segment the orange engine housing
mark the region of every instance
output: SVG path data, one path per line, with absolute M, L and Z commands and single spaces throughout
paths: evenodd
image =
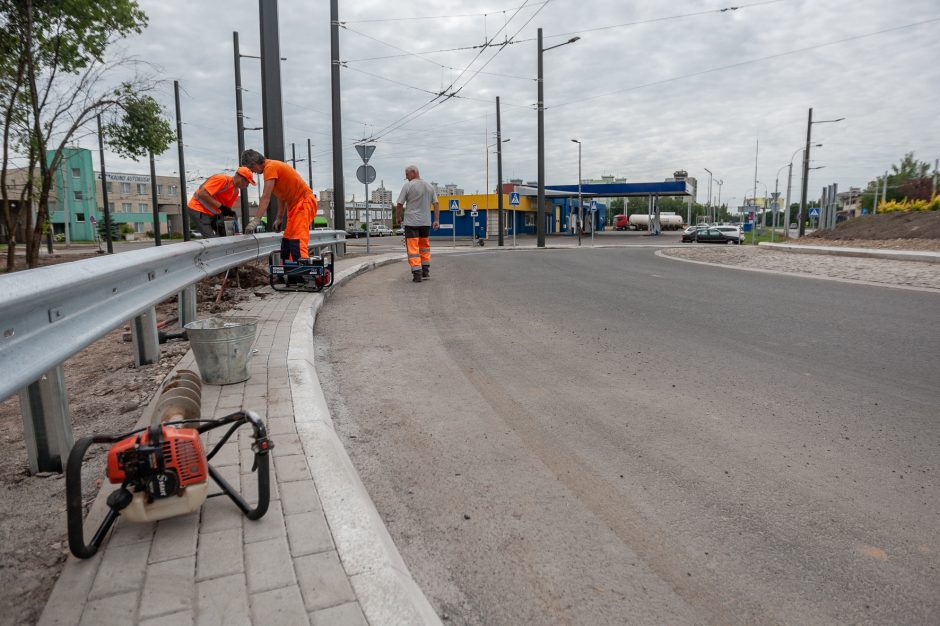
M 165 468 L 174 470 L 178 474 L 180 487 L 205 482 L 208 477 L 208 465 L 198 431 L 190 428 L 179 428 L 162 426 L 162 445 Z M 125 477 L 125 470 L 123 458 L 125 452 L 134 448 L 139 439 L 140 445 L 148 445 L 150 433 L 146 432 L 128 437 L 112 445 L 108 453 L 107 474 L 110 483 L 123 484 Z

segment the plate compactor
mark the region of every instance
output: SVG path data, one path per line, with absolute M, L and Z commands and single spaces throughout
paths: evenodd
M 227 495 L 250 520 L 258 520 L 266 514 L 270 500 L 269 453 L 274 444 L 267 438 L 266 428 L 260 417 L 252 411 L 241 411 L 216 419 L 202 419 L 200 410 L 202 382 L 197 373 L 180 369 L 162 388 L 151 423 L 148 427 L 120 435 L 96 435 L 79 440 L 69 454 L 66 471 L 67 525 L 70 551 L 78 558 L 88 558 L 94 555 L 119 515 L 132 522 L 151 522 L 197 511 L 209 497 Z M 89 543 L 85 543 L 83 527 L 81 469 L 87 449 L 94 444 L 110 444 L 107 460 L 107 477 L 111 483 L 121 485 L 107 497 L 108 512 Z M 253 509 L 245 500 L 209 463 L 238 429 L 248 423 L 252 430 L 253 472 L 257 471 L 257 504 Z M 209 452 L 205 452 L 200 435 L 218 428 L 227 428 Z M 209 494 L 209 478 L 216 482 L 221 492 Z
M 321 254 L 297 261 L 282 261 L 280 251 L 274 251 L 269 256 L 269 280 L 271 288 L 277 291 L 319 292 L 333 284 L 333 252 L 325 251 Z

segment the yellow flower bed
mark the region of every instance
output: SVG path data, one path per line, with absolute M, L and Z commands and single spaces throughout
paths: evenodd
M 887 202 L 881 202 L 878 206 L 877 213 L 903 212 L 918 211 L 936 211 L 940 210 L 940 195 L 936 195 L 931 201 L 921 200 L 915 200 L 911 201 L 906 199 L 898 201 L 894 200 Z

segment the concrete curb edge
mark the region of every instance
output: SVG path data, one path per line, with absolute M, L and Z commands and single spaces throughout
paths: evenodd
M 297 431 L 338 553 L 355 591 L 369 624 L 442 624 L 431 605 L 412 577 L 337 434 L 316 372 L 312 338 L 317 315 L 328 294 L 320 293 L 305 298 L 292 324 L 288 352 L 288 370 Z M 359 274 L 384 265 L 401 261 L 401 253 L 394 253 L 359 263 L 338 274 L 334 281 L 334 289 Z
M 880 258 L 894 260 L 936 263 L 940 263 L 940 252 L 860 248 L 829 246 L 817 246 L 761 242 L 757 245 L 761 247 L 801 254 L 809 254 L 856 257 L 865 258 Z

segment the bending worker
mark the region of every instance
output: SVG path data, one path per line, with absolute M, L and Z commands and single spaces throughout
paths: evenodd
M 245 229 L 246 234 L 254 233 L 259 223 L 259 218 L 266 213 L 271 200 L 272 194 L 278 201 L 278 214 L 274 223 L 274 231 L 278 231 L 283 224 L 284 228 L 281 244 L 281 261 L 291 260 L 296 261 L 309 258 L 308 246 L 310 226 L 317 213 L 317 201 L 313 192 L 297 171 L 287 163 L 271 159 L 266 159 L 264 155 L 254 150 L 248 149 L 241 154 L 241 163 L 256 174 L 263 174 L 264 184 L 262 195 L 256 215 L 251 218 Z
M 418 168 L 412 164 L 405 168 L 406 183 L 402 187 L 395 209 L 397 221 L 403 225 L 406 242 L 408 263 L 412 272 L 413 282 L 420 282 L 424 279 L 428 279 L 431 259 L 429 235 L 432 225 L 434 229 L 439 228 L 439 220 L 440 208 L 434 188 L 428 183 L 420 178 Z M 430 212 L 432 205 L 434 210 L 433 224 L 431 219 Z
M 239 167 L 233 176 L 219 173 L 210 177 L 195 191 L 188 204 L 189 216 L 190 220 L 204 237 L 224 236 L 224 226 L 220 229 L 223 217 L 236 217 L 232 209 L 239 197 L 240 190 L 245 188 L 249 184 L 255 184 L 251 171 L 245 167 Z

